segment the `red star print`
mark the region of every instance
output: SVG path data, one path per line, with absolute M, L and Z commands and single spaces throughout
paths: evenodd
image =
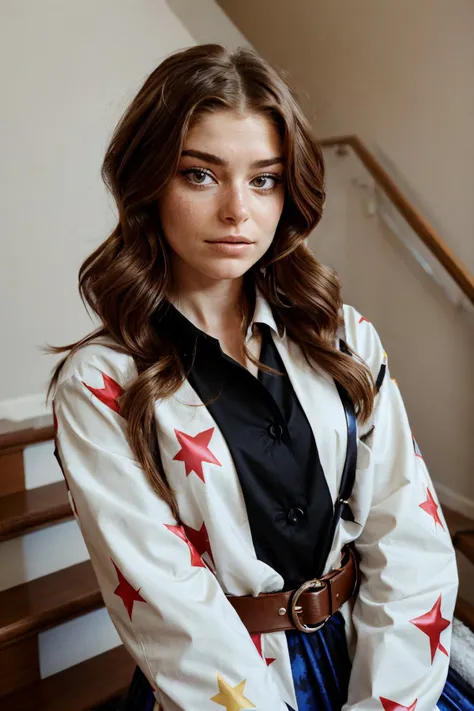
M 436 529 L 436 524 L 438 524 L 445 530 L 444 526 L 438 514 L 439 507 L 433 497 L 428 487 L 427 490 L 427 500 L 418 506 L 422 509 L 430 516 L 433 518 Z
M 105 373 L 102 372 L 104 383 L 104 387 L 99 389 L 94 388 L 83 381 L 83 385 L 102 402 L 116 412 L 120 414 L 120 406 L 117 400 L 118 397 L 122 395 L 124 391 L 120 385 Z
M 185 528 L 182 526 L 170 525 L 164 524 L 166 528 L 167 528 L 184 542 L 187 544 L 190 551 L 191 557 L 191 563 L 192 567 L 206 567 L 204 562 L 201 558 L 199 553 L 196 549 L 193 544 L 188 538 L 186 534 Z
M 221 466 L 221 464 L 209 449 L 208 446 L 215 428 L 211 428 L 192 436 L 175 429 L 175 434 L 182 449 L 174 456 L 173 460 L 179 461 L 183 461 L 185 464 L 186 477 L 194 471 L 205 484 L 205 480 L 202 465 L 203 461 Z
M 359 319 L 359 324 L 365 321 L 365 322 L 370 323 L 369 319 L 365 318 L 367 317 L 361 316 L 360 321 Z
M 254 643 L 257 650 L 260 656 L 263 658 L 262 643 L 262 634 L 253 634 L 252 633 L 251 638 Z M 265 660 L 268 667 L 269 666 L 276 660 L 273 658 L 266 658 L 265 656 Z
M 130 620 L 132 620 L 132 615 L 134 603 L 137 601 L 147 602 L 139 595 L 140 589 L 136 590 L 125 578 L 113 560 L 112 561 L 114 566 L 119 580 L 119 584 L 113 592 L 122 599 L 129 616 Z
M 381 702 L 385 711 L 415 711 L 417 703 L 417 698 L 413 703 L 413 704 L 408 707 L 402 705 L 384 698 L 380 697 Z
M 187 537 L 191 543 L 195 548 L 200 556 L 207 552 L 213 565 L 215 566 L 207 530 L 204 522 L 199 530 L 194 529 L 189 526 L 182 524 Z
M 440 637 L 442 632 L 449 627 L 450 623 L 447 619 L 443 618 L 441 612 L 442 594 L 438 599 L 430 611 L 419 617 L 409 621 L 413 624 L 428 636 L 430 640 L 431 662 L 433 663 L 436 652 L 438 649 L 448 656 L 448 652 L 440 642 Z

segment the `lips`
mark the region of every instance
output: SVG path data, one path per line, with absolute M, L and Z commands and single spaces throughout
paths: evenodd
M 215 243 L 241 244 L 251 244 L 252 242 L 251 240 L 243 236 L 237 235 L 231 235 L 219 239 L 211 240 L 207 240 L 208 242 Z

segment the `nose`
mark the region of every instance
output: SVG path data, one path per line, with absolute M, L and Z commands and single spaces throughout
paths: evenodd
M 238 186 L 232 186 L 226 191 L 220 207 L 220 216 L 221 220 L 229 224 L 237 225 L 246 221 L 249 217 L 249 210 L 246 197 L 243 189 Z

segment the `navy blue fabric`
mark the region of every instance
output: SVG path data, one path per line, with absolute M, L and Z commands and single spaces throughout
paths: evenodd
M 126 695 L 122 700 L 117 711 L 152 711 L 155 704 L 155 698 L 152 688 L 147 679 L 139 667 L 136 667 L 131 684 Z

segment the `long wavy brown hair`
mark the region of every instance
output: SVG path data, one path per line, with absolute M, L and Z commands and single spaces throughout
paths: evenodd
M 84 261 L 79 272 L 79 290 L 83 303 L 99 316 L 102 326 L 76 343 L 63 347 L 46 346 L 47 353 L 69 352 L 53 369 L 47 397 L 55 390 L 61 370 L 69 356 L 98 336 L 111 336 L 115 349 L 133 356 L 139 376 L 129 385 L 120 402 L 121 414 L 126 418 L 130 447 L 160 496 L 168 502 L 177 519 L 179 515 L 175 495 L 167 481 L 160 460 L 154 416 L 155 401 L 175 393 L 186 376 L 173 344 L 160 334 L 156 319 L 171 292 L 170 249 L 161 228 L 158 201 L 169 180 L 175 176 L 187 131 L 200 114 L 221 109 L 265 114 L 280 130 L 285 160 L 285 203 L 272 245 L 262 259 L 245 275 L 245 293 L 242 323 L 243 334 L 252 317 L 256 286 L 271 305 L 278 324 L 285 327 L 288 338 L 298 345 L 310 364 L 320 366 L 346 389 L 355 405 L 359 420 L 366 421 L 373 407 L 374 385 L 369 369 L 360 359 L 342 353 L 337 346 L 336 333 L 341 323 L 342 306 L 339 280 L 332 270 L 318 262 L 304 241 L 321 219 L 325 197 L 323 157 L 285 72 L 278 70 L 251 50 L 240 48 L 232 53 L 216 43 L 191 47 L 168 56 L 147 79 L 117 124 L 102 165 L 102 176 L 118 207 L 118 222 L 109 237 Z

